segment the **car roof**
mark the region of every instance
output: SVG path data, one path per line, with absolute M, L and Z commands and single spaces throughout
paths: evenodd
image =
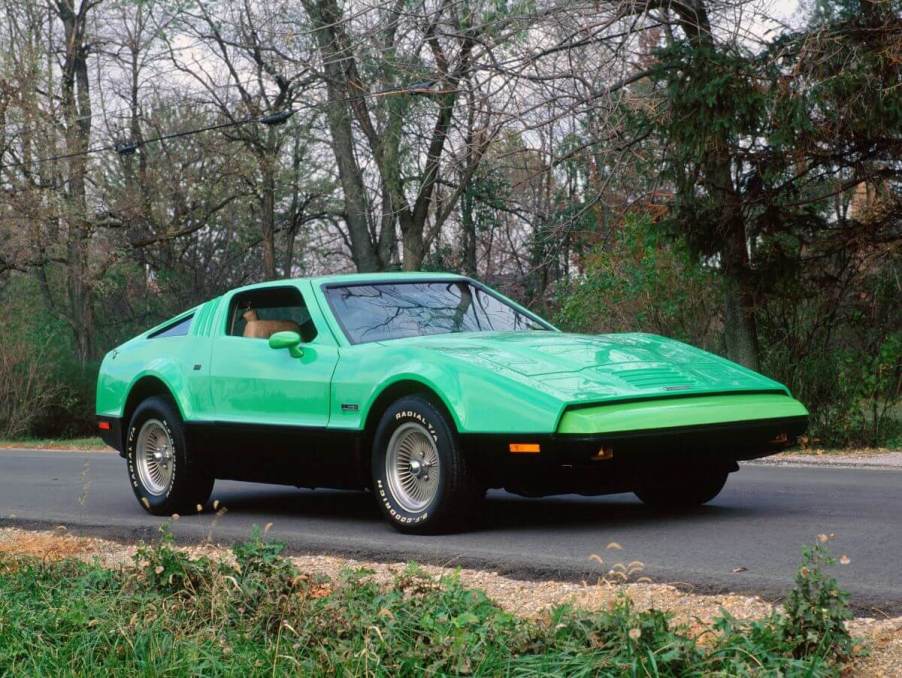
M 464 280 L 469 278 L 458 274 L 435 272 L 383 272 L 379 273 L 363 273 L 341 274 L 303 278 L 283 279 L 251 284 L 237 288 L 233 291 L 241 291 L 283 285 L 287 282 L 302 280 L 308 280 L 315 285 L 332 285 L 389 282 L 447 280 L 457 279 Z
M 422 281 L 435 280 L 466 279 L 465 276 L 451 273 L 431 272 L 385 272 L 381 273 L 368 273 L 342 274 L 316 277 L 309 279 L 315 284 L 354 284 L 378 282 L 399 282 L 414 280 Z

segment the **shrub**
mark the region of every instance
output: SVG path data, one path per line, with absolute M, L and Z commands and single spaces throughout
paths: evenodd
M 902 426 L 899 415 L 902 398 L 902 327 L 898 310 L 900 260 L 888 255 L 863 258 L 868 266 L 824 258 L 807 268 L 796 262 L 794 269 L 772 272 L 760 293 L 757 311 L 762 372 L 788 385 L 793 394 L 811 411 L 809 437 L 829 446 L 899 445 Z M 681 240 L 670 236 L 646 217 L 632 216 L 614 234 L 610 242 L 597 245 L 584 260 L 584 274 L 560 289 L 556 322 L 565 330 L 581 332 L 645 331 L 673 337 L 722 354 L 722 297 L 717 269 L 700 264 Z
M 835 579 L 824 572 L 824 567 L 834 565 L 835 561 L 823 545 L 819 543 L 803 549 L 803 563 L 796 574 L 795 585 L 784 605 L 785 619 L 782 625 L 783 636 L 791 647 L 793 655 L 800 658 L 823 654 L 842 660 L 852 656 L 852 640 L 844 624 L 851 616 L 848 606 L 848 596 L 839 588 Z
M 47 306 L 33 279 L 26 276 L 19 276 L 2 290 L 0 301 L 7 315 L 3 341 L 0 345 L 0 436 L 11 438 L 27 436 L 46 437 L 68 437 L 93 434 L 95 430 L 94 404 L 98 363 L 81 364 L 76 360 L 71 332 L 66 322 Z
M 193 559 L 183 552 L 174 548 L 174 539 L 166 524 L 160 528 L 162 537 L 156 546 L 140 545 L 133 558 L 134 568 L 133 574 L 135 585 L 144 589 L 163 593 L 199 597 L 209 587 L 213 574 L 212 562 L 205 558 Z
M 661 676 L 706 675 L 837 675 L 853 651 L 843 623 L 848 617 L 846 598 L 822 569 L 832 561 L 823 546 L 808 549 L 785 610 L 753 623 L 726 616 L 717 622 L 715 637 L 703 645 L 659 610 L 636 610 L 625 596 L 608 609 L 593 612 L 562 605 L 538 620 L 518 617 L 501 609 L 481 591 L 464 587 L 457 575 L 435 580 L 413 564 L 387 583 L 378 583 L 365 570 L 345 571 L 335 581 L 302 574 L 281 553 L 282 545 L 266 541 L 261 533 L 234 548 L 235 563 L 193 559 L 176 549 L 166 529 L 158 545 L 140 547 L 131 568 L 112 570 L 73 561 L 42 562 L 0 554 L 0 674 L 55 674 L 63 667 L 74 676 L 92 673 L 167 675 L 271 675 L 282 673 L 309 675 L 502 675 L 525 676 L 564 675 Z
M 560 308 L 556 318 L 558 324 L 566 330 L 591 333 L 606 332 L 644 331 L 669 336 L 714 350 L 720 346 L 720 315 L 721 299 L 719 282 L 714 272 L 696 263 L 683 242 L 664 235 L 647 218 L 634 216 L 627 219 L 609 243 L 597 245 L 588 255 L 584 263 L 585 275 L 563 289 L 558 300 Z
M 828 275 L 832 270 L 828 261 L 820 264 L 826 271 L 783 282 L 762 302 L 759 323 L 763 370 L 787 385 L 811 412 L 808 436 L 827 446 L 867 445 L 874 446 L 898 444 L 900 431 L 899 406 L 902 399 L 902 318 L 898 312 L 900 261 L 889 256 L 867 259 L 871 266 L 863 272 L 855 270 L 839 275 Z
M 11 332 L 5 335 L 0 346 L 0 438 L 14 438 L 30 433 L 35 423 L 48 412 L 63 390 L 53 380 L 53 367 L 47 341 L 39 339 L 33 341 L 21 334 Z

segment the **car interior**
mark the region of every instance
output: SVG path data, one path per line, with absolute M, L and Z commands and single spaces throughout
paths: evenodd
M 300 334 L 303 342 L 310 342 L 316 337 L 317 331 L 300 291 L 293 287 L 275 287 L 255 290 L 235 295 L 230 305 L 229 314 L 228 335 L 256 339 L 267 339 L 277 331 L 293 331 Z

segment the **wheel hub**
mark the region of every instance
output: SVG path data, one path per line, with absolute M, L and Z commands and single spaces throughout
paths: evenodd
M 428 430 L 419 423 L 410 422 L 401 425 L 392 435 L 386 451 L 386 476 L 389 489 L 393 498 L 406 510 L 413 513 L 421 512 L 429 506 L 438 491 L 440 472 L 438 450 L 434 439 Z
M 135 460 L 138 476 L 145 490 L 150 494 L 156 496 L 164 494 L 172 481 L 174 470 L 173 444 L 168 429 L 159 419 L 149 419 L 142 425 L 137 438 L 135 452 Z

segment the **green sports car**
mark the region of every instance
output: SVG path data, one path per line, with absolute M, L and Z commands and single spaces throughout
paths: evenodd
M 500 487 L 521 495 L 636 493 L 642 501 L 663 508 L 695 506 L 716 496 L 739 461 L 774 454 L 794 442 L 807 426 L 807 411 L 781 384 L 726 360 L 674 340 L 648 334 L 582 335 L 563 333 L 528 310 L 470 278 L 446 274 L 400 273 L 338 276 L 277 281 L 239 288 L 187 311 L 113 349 L 103 360 L 97 387 L 98 424 L 102 437 L 127 460 L 129 479 L 138 501 L 153 514 L 193 511 L 208 502 L 216 478 L 318 487 L 370 489 L 390 523 L 405 532 L 437 532 L 464 528 L 478 511 L 487 488 Z

